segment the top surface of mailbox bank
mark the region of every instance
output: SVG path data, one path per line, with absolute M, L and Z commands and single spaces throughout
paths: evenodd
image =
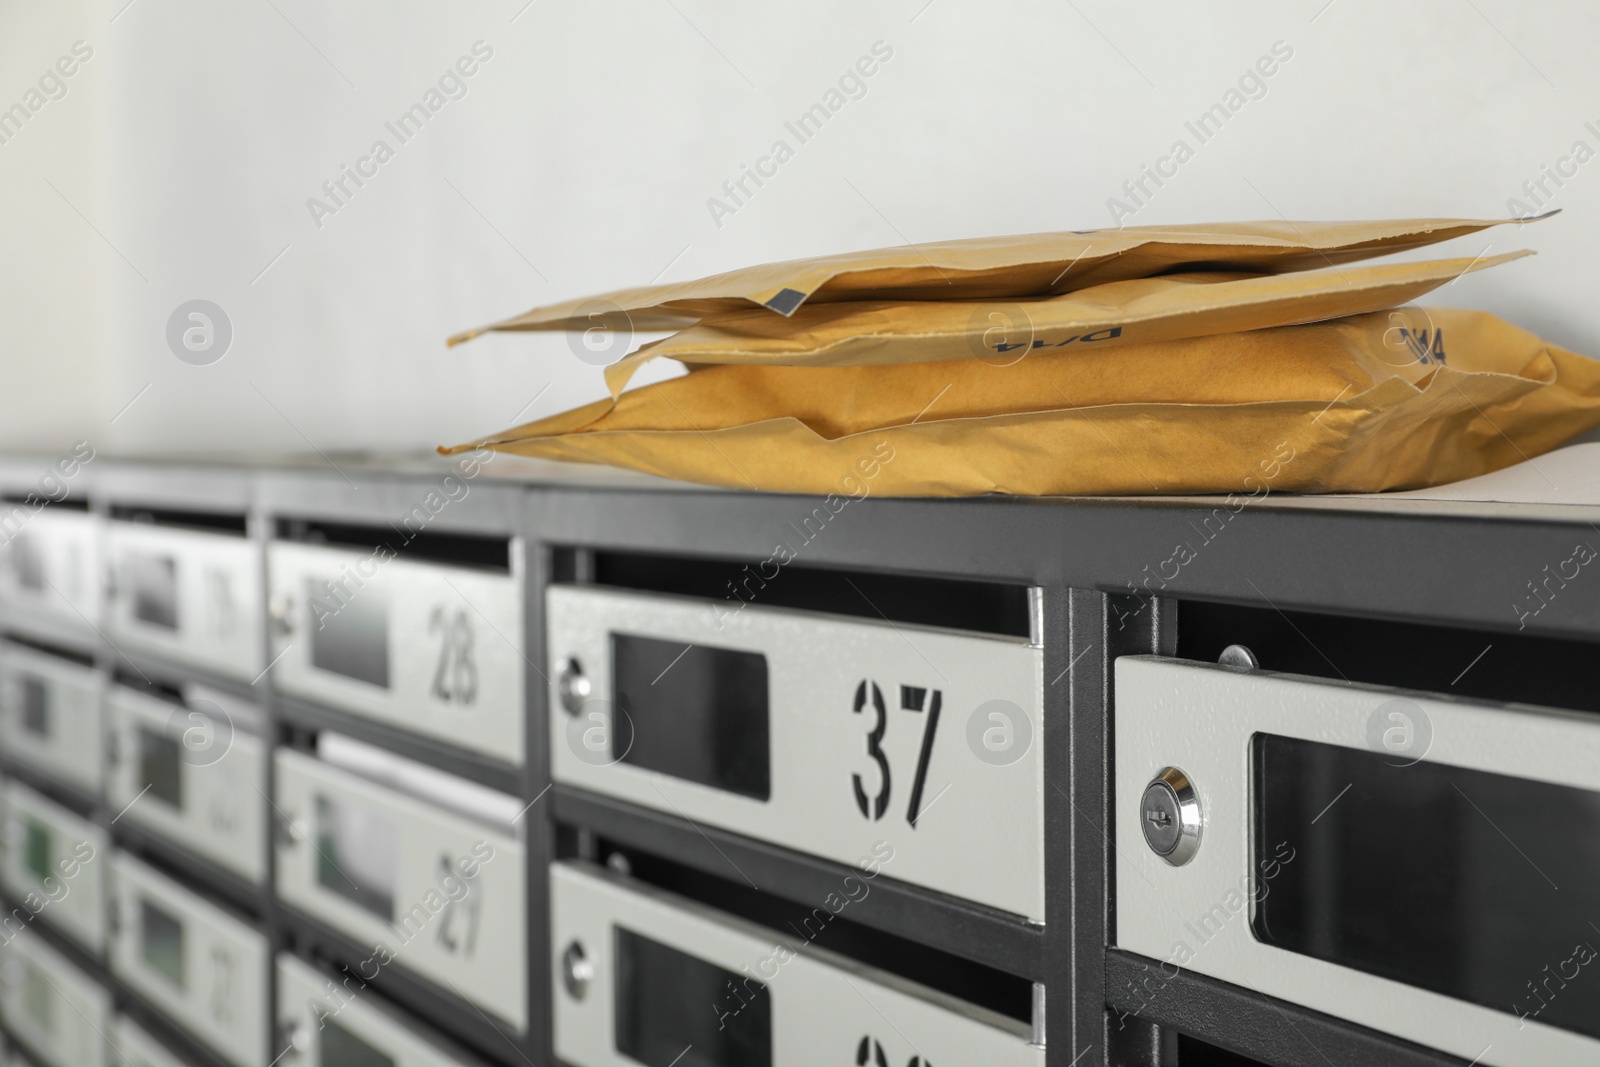
M 1408 514 L 1436 514 L 1461 517 L 1591 520 L 1600 513 L 1600 440 L 1572 444 L 1495 473 L 1453 484 L 1403 492 L 1331 495 L 1256 494 L 1241 481 L 1240 496 L 1249 496 L 1254 507 Z M 457 469 L 462 457 L 448 459 L 428 453 L 361 453 L 324 456 L 313 454 L 240 454 L 204 457 L 161 455 L 102 458 L 83 471 L 92 478 L 100 471 L 155 465 L 194 469 L 239 468 L 336 479 L 439 478 Z M 629 471 L 495 454 L 473 474 L 491 481 L 561 489 L 628 490 L 744 495 L 749 492 L 696 485 Z M 1226 499 L 1225 495 L 1030 497 L 980 497 L 943 501 L 948 506 L 970 506 L 974 503 L 1069 506 L 1091 504 L 1207 505 Z M 32 481 L 49 456 L 10 455 L 0 462 L 0 489 Z

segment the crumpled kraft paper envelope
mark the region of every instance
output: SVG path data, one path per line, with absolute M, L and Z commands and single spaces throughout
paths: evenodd
M 1331 266 L 1434 244 L 1503 224 L 1524 224 L 1537 218 L 1488 220 L 1435 219 L 1346 222 L 1269 221 L 1113 229 L 989 237 L 854 252 L 754 266 L 693 281 L 633 288 L 535 308 L 519 316 L 450 337 L 451 346 L 492 330 L 581 330 L 615 319 L 639 331 L 678 329 L 711 315 L 761 306 L 788 316 L 808 300 L 971 300 L 1054 295 L 1097 284 L 1151 276 L 1175 267 L 1205 265 L 1208 269 L 1277 273 Z
M 1037 495 L 1307 492 L 1362 492 L 1430 486 L 1481 475 L 1544 452 L 1600 423 L 1600 363 L 1556 347 L 1485 312 L 1412 307 L 1328 322 L 1030 358 L 1006 367 L 976 360 L 866 367 L 719 366 L 639 389 L 447 451 L 483 446 L 522 455 L 614 465 L 704 484 L 813 494 L 943 496 L 1001 493 Z
M 759 309 L 715 317 L 643 348 L 606 368 L 605 376 L 613 396 L 619 395 L 638 367 L 658 357 L 673 358 L 693 366 L 739 363 L 803 366 L 870 365 L 979 358 L 1000 363 L 1014 362 L 1031 354 L 1075 351 L 1312 322 L 1369 312 L 1407 303 L 1462 275 L 1533 254 L 1528 250 L 1492 257 L 1368 265 L 1276 275 L 1185 273 L 1099 285 L 1056 297 L 1012 302 L 834 302 L 804 306 L 786 319 Z

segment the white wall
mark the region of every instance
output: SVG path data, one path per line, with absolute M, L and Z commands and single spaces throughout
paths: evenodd
M 104 348 L 101 330 L 103 288 L 97 270 L 105 246 L 92 227 L 106 225 L 101 168 L 103 155 L 98 134 L 106 66 L 97 52 L 86 64 L 66 63 L 74 75 L 63 79 L 53 65 L 69 53 L 73 42 L 92 35 L 95 19 L 86 8 L 10 0 L 0 3 L 0 169 L 0 446 L 63 451 L 76 439 L 105 437 L 106 424 L 97 393 Z M 24 121 L 5 114 L 31 89 L 39 109 Z M 48 72 L 58 79 L 38 86 Z
M 117 451 L 410 448 L 452 443 L 604 395 L 598 370 L 576 359 L 561 335 L 492 336 L 446 352 L 444 336 L 557 298 L 811 253 L 985 234 L 1110 225 L 1109 198 L 1160 156 L 1278 40 L 1294 55 L 1128 223 L 1443 215 L 1494 216 L 1580 139 L 1600 151 L 1600 72 L 1587 49 L 1600 38 L 1600 6 L 1580 0 L 1333 0 L 1120 4 L 1107 0 L 909 0 L 778 5 L 690 0 L 410 2 L 363 0 L 115 0 L 77 5 L 4 0 L 0 4 L 0 108 L 12 104 L 79 39 L 95 56 L 0 152 L 0 445 L 46 447 L 80 435 Z M 1539 257 L 1460 281 L 1437 300 L 1487 307 L 1570 348 L 1600 355 L 1600 304 L 1592 292 L 1600 212 L 1600 163 L 1587 164 L 1547 201 L 1566 212 L 1545 224 L 1460 241 L 1462 254 L 1535 247 Z M 172 309 L 195 297 L 217 302 L 234 324 L 232 349 L 208 367 L 181 363 L 164 339 Z M 784 128 L 880 40 L 894 54 L 814 140 L 798 146 Z M 402 146 L 385 128 L 479 40 L 494 54 L 414 139 Z M 782 136 L 798 151 L 736 214 L 714 221 L 706 202 Z M 314 221 L 306 201 L 382 138 L 398 151 L 336 214 Z

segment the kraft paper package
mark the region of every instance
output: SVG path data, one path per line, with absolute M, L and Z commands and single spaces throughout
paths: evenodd
M 452 336 L 451 346 L 493 330 L 583 330 L 595 325 L 594 317 L 625 313 L 628 326 L 639 331 L 671 330 L 691 325 L 707 316 L 762 307 L 787 317 L 806 302 L 841 300 L 984 300 L 1057 295 L 1093 285 L 1148 277 L 1182 267 L 1271 274 L 1322 268 L 1426 246 L 1504 224 L 1523 224 L 1537 218 L 1489 220 L 1433 219 L 1362 222 L 1303 222 L 1273 221 L 1113 229 L 989 237 L 855 252 L 755 266 L 688 282 L 647 286 L 535 308 L 517 317 Z
M 610 392 L 616 397 L 641 364 L 666 356 L 693 366 L 739 363 L 805 366 L 870 365 L 979 358 L 1010 363 L 1035 353 L 1102 348 L 1318 321 L 1394 307 L 1414 300 L 1461 275 L 1533 254 L 1524 250 L 1495 257 L 1370 265 L 1275 275 L 1250 275 L 1196 272 L 1102 284 L 1055 297 L 1014 301 L 855 301 L 808 304 L 785 319 L 761 308 L 716 316 L 645 347 L 605 369 Z
M 1409 307 L 1330 321 L 1098 349 L 1040 351 L 1010 365 L 979 359 L 864 366 L 721 365 L 629 392 L 450 450 L 486 447 L 535 457 L 609 464 L 703 484 L 811 494 L 915 496 L 1186 493 L 1361 492 L 1423 487 L 1472 477 L 1523 461 L 1600 425 L 1600 363 L 1556 347 L 1485 312 Z

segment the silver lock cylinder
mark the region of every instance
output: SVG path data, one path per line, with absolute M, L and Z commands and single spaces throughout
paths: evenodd
M 272 823 L 274 840 L 281 847 L 295 846 L 310 836 L 310 828 L 301 820 L 279 809 L 274 812 Z
M 594 974 L 594 964 L 589 960 L 581 942 L 574 940 L 568 944 L 562 955 L 562 979 L 565 990 L 573 999 L 581 1001 L 585 996 L 590 982 Z
M 557 681 L 558 694 L 562 707 L 571 715 L 577 715 L 592 692 L 592 684 L 583 671 L 581 663 L 575 658 L 569 656 L 563 665 Z
M 311 1050 L 312 1040 L 308 1027 L 298 1020 L 281 1022 L 278 1028 L 278 1043 L 281 1048 L 279 1059 L 296 1058 L 303 1056 Z
M 1191 860 L 1199 848 L 1203 823 L 1200 801 L 1193 784 L 1184 772 L 1174 767 L 1166 767 L 1146 786 L 1140 799 L 1138 817 L 1143 836 L 1150 849 L 1172 866 L 1182 866 Z
M 268 615 L 274 632 L 281 636 L 287 636 L 293 633 L 295 626 L 293 598 L 287 595 L 279 595 L 271 598 L 268 605 Z

